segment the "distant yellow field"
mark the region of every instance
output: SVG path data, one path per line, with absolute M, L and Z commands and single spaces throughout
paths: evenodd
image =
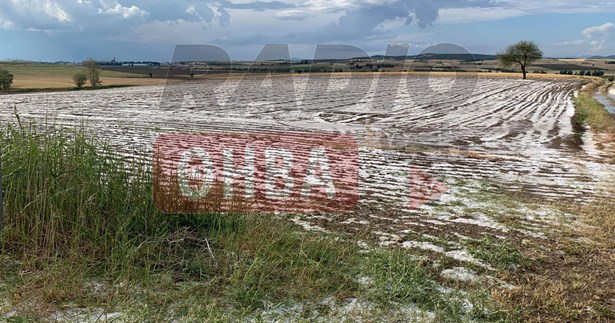
M 0 69 L 8 69 L 14 76 L 13 88 L 22 89 L 67 88 L 75 87 L 71 77 L 76 73 L 84 70 L 82 67 L 77 65 L 64 65 L 29 63 L 0 62 Z M 103 85 L 150 85 L 165 84 L 167 80 L 160 78 L 147 78 L 140 74 L 135 74 L 104 70 L 101 70 L 101 77 Z M 228 77 L 232 79 L 245 77 L 254 78 L 265 77 L 270 74 L 273 77 L 286 77 L 290 76 L 303 77 L 309 76 L 309 73 L 300 74 L 284 74 L 280 73 L 268 74 L 247 74 L 239 73 L 229 75 L 217 74 L 198 76 L 194 79 L 209 78 L 215 79 Z M 382 72 L 375 74 L 386 75 L 421 75 L 444 76 L 457 76 L 462 77 L 475 75 L 471 73 L 437 72 Z M 579 78 L 579 76 L 575 76 L 555 74 L 543 74 L 529 73 L 527 78 L 534 79 L 573 78 Z M 477 73 L 480 78 L 494 77 L 500 77 L 521 78 L 521 73 Z M 373 76 L 373 73 L 354 73 L 360 76 Z M 334 73 L 334 75 L 347 75 L 347 73 Z M 330 74 L 312 74 L 318 76 L 325 76 Z M 189 77 L 185 80 L 191 80 Z
M 568 62 L 584 62 L 588 60 L 584 58 L 572 58 L 568 59 L 564 58 L 562 59 L 558 59 L 559 61 Z
M 13 87 L 22 89 L 29 88 L 35 89 L 46 88 L 66 88 L 75 87 L 72 78 L 74 74 L 83 70 L 82 66 L 72 65 L 65 65 L 26 63 L 0 62 L 0 69 L 6 69 L 14 75 Z M 143 75 L 102 70 L 101 77 L 103 85 L 141 85 L 164 84 L 166 80 L 160 79 L 144 78 Z
M 371 73 L 361 72 L 359 73 L 354 73 L 354 76 L 366 76 L 382 75 L 399 76 L 403 75 L 442 76 L 448 76 L 471 77 L 475 75 L 481 78 L 497 77 L 498 78 L 522 78 L 522 73 L 489 73 L 485 72 L 473 73 L 461 72 L 457 73 L 453 72 L 385 72 Z M 251 78 L 278 77 L 287 77 L 291 76 L 298 77 L 310 77 L 309 73 L 298 74 L 278 73 L 273 74 L 259 73 L 245 74 L 237 73 L 239 74 L 223 75 L 214 74 L 210 75 L 206 75 L 199 77 L 195 77 L 196 80 L 200 78 L 205 79 L 217 79 L 222 78 L 239 79 L 245 77 Z M 528 79 L 590 79 L 595 78 L 590 76 L 581 76 L 557 74 L 546 74 L 528 73 L 527 75 Z M 340 76 L 349 75 L 353 73 L 347 72 L 342 72 L 338 73 L 316 73 L 311 76 L 320 76 L 336 75 Z
M 66 88 L 75 87 L 71 77 L 33 76 L 22 76 L 14 78 L 13 87 L 18 88 L 24 89 L 27 88 L 37 89 L 46 88 Z M 164 79 L 159 79 L 131 77 L 101 77 L 102 85 L 150 85 L 165 84 L 166 80 Z

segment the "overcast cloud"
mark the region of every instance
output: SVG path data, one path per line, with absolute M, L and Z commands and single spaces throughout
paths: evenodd
M 531 0 L 527 1 L 511 0 L 315 0 L 251 1 L 229 0 L 211 1 L 177 0 L 1 0 L 0 5 L 0 36 L 13 42 L 0 44 L 0 58 L 16 58 L 28 53 L 25 48 L 33 49 L 35 39 L 42 46 L 58 46 L 37 57 L 32 52 L 30 59 L 50 59 L 44 55 L 66 55 L 65 59 L 78 59 L 88 56 L 120 56 L 133 58 L 138 57 L 163 60 L 171 58 L 173 46 L 178 43 L 217 44 L 228 50 L 235 59 L 254 58 L 265 43 L 290 43 L 292 48 L 298 50 L 296 55 L 309 55 L 309 50 L 319 43 L 334 43 L 355 45 L 369 52 L 383 52 L 388 44 L 404 43 L 417 50 L 436 42 L 455 42 L 474 51 L 495 51 L 503 45 L 502 37 L 536 40 L 546 48 L 547 54 L 555 55 L 577 51 L 579 55 L 615 53 L 615 48 L 611 48 L 615 27 L 614 21 L 604 18 L 615 13 L 615 1 Z M 539 15 L 555 24 L 559 21 L 566 30 L 548 30 L 541 37 L 542 25 L 535 22 L 536 33 L 527 32 L 528 26 L 520 26 L 516 21 L 526 18 L 530 24 Z M 472 32 L 482 25 L 501 29 L 500 38 L 490 34 L 493 30 Z

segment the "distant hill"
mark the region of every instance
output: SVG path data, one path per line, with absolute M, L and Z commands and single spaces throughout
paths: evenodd
M 470 53 L 462 54 L 431 54 L 423 54 L 412 57 L 415 59 L 443 60 L 462 60 L 466 61 L 481 60 L 492 60 L 497 58 L 496 55 L 476 54 L 468 54 Z
M 13 64 L 26 63 L 38 63 L 33 61 L 28 60 L 16 59 L 6 59 L 4 60 L 0 60 L 0 63 L 9 63 Z
M 592 56 L 588 58 L 592 59 L 615 59 L 615 55 L 611 55 L 607 56 Z
M 386 57 L 388 59 L 397 60 L 411 59 L 416 60 L 453 60 L 468 61 L 489 60 L 497 59 L 496 55 L 476 54 L 465 54 L 461 53 L 457 54 L 449 54 L 429 53 L 424 54 L 404 56 L 394 56 Z M 353 58 L 356 59 L 384 59 L 385 57 L 384 55 L 375 55 L 375 56 L 359 58 Z

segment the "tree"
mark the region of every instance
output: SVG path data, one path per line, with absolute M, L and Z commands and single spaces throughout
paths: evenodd
M 75 73 L 72 78 L 74 83 L 77 88 L 82 88 L 85 84 L 87 82 L 88 78 L 87 74 L 84 72 L 77 72 L 79 73 Z
M 87 74 L 87 77 L 90 82 L 91 87 L 94 88 L 103 83 L 100 79 L 100 75 L 98 70 L 97 67 L 96 61 L 90 58 L 85 61 L 83 65 L 85 66 Z
M 527 41 L 521 41 L 513 45 L 507 47 L 504 52 L 496 54 L 501 65 L 508 67 L 514 64 L 519 64 L 523 73 L 523 79 L 527 79 L 527 66 L 543 57 L 543 52 L 541 51 L 536 43 Z
M 13 78 L 14 76 L 9 71 L 4 69 L 0 69 L 0 90 L 3 90 L 4 92 L 8 92 L 13 82 Z

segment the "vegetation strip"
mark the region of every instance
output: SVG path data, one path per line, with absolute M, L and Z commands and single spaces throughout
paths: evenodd
M 603 105 L 594 98 L 592 96 L 591 92 L 580 92 L 577 97 L 574 98 L 575 108 L 575 114 L 573 118 L 573 123 L 577 128 L 584 126 L 588 126 L 598 133 L 615 133 L 615 117 L 606 110 L 604 105 Z
M 429 267 L 414 258 L 407 249 L 384 249 L 363 253 L 358 246 L 344 237 L 302 233 L 286 219 L 268 215 L 250 216 L 239 214 L 162 214 L 153 206 L 149 173 L 144 167 L 128 166 L 110 157 L 105 144 L 90 138 L 84 129 L 67 130 L 30 125 L 24 128 L 8 126 L 0 133 L 6 200 L 6 227 L 0 235 L 2 252 L 1 285 L 6 302 L 0 309 L 6 318 L 32 320 L 67 317 L 81 313 L 86 309 L 100 309 L 104 313 L 123 316 L 127 321 L 144 319 L 167 320 L 172 318 L 202 320 L 275 316 L 277 312 L 269 312 L 270 304 L 280 304 L 284 315 L 298 315 L 296 319 L 316 315 L 343 319 L 353 315 L 363 315 L 357 304 L 369 309 L 369 315 L 408 317 L 409 310 L 417 317 L 451 321 L 470 319 L 504 319 L 513 314 L 501 311 L 482 288 L 476 287 L 463 291 L 449 291 L 440 285 Z M 299 314 L 288 313 L 289 302 L 303 305 Z M 348 304 L 356 304 L 354 310 L 348 311 Z M 334 305 L 322 306 L 323 299 Z

